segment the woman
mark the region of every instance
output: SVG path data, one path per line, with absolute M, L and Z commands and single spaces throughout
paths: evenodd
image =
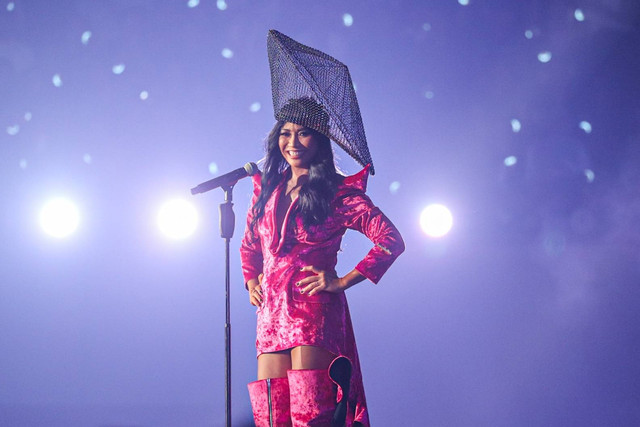
M 257 325 L 258 381 L 248 384 L 256 425 L 330 425 L 334 416 L 345 418 L 347 426 L 356 423 L 367 426 L 369 422 L 355 341 L 344 290 L 366 279 L 376 283 L 405 247 L 399 232 L 365 194 L 369 166 L 354 176 L 344 177 L 336 173 L 330 139 L 322 133 L 328 119 L 321 105 L 311 98 L 298 98 L 287 103 L 276 115 L 278 121 L 269 135 L 263 174 L 254 176 L 254 194 L 241 247 L 242 267 L 251 305 L 257 306 Z M 362 261 L 346 275 L 339 277 L 335 270 L 341 239 L 347 228 L 363 232 L 375 245 Z

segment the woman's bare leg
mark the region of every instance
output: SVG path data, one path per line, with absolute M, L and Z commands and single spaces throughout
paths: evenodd
M 328 369 L 331 362 L 336 356 L 321 347 L 309 346 L 298 346 L 291 349 L 290 357 L 291 363 L 291 369 L 297 370 L 306 369 Z
M 258 380 L 270 378 L 282 378 L 287 377 L 287 370 L 292 369 L 292 361 L 290 351 L 286 349 L 286 351 L 270 353 L 264 353 L 258 356 L 257 363 L 258 366 L 257 373 Z

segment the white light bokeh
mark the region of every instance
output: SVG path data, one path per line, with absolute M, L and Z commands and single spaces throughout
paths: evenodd
M 594 181 L 595 177 L 595 173 L 590 169 L 585 169 L 585 171 L 584 172 L 588 182 L 591 183 Z
M 517 162 L 517 157 L 515 156 L 509 156 L 504 159 L 504 163 L 506 167 L 514 166 Z
M 352 26 L 353 24 L 353 17 L 351 14 L 345 13 L 343 16 L 343 24 L 348 27 Z
M 216 5 L 218 9 L 222 11 L 227 9 L 227 4 L 225 0 L 217 0 L 217 1 Z
M 232 50 L 228 48 L 224 48 L 221 53 L 221 55 L 225 58 L 229 59 L 233 57 L 234 54 Z
M 590 123 L 586 121 L 581 121 L 579 125 L 579 126 L 584 132 L 588 134 L 592 132 L 592 127 Z
M 39 216 L 40 224 L 45 233 L 56 238 L 66 238 L 77 230 L 80 220 L 80 216 L 79 211 L 75 204 L 69 200 L 64 198 L 54 198 L 45 204 L 41 211 Z
M 118 75 L 122 74 L 125 70 L 125 64 L 117 64 L 112 67 L 112 72 L 117 75 Z
M 198 223 L 198 213 L 194 206 L 190 203 L 182 199 L 173 199 L 162 205 L 157 216 L 157 223 L 159 228 L 164 235 L 172 239 L 183 239 L 192 235 L 196 230 Z
M 420 215 L 420 225 L 422 229 L 428 236 L 436 238 L 444 236 L 451 230 L 453 223 L 453 217 L 450 211 L 446 206 L 439 204 L 431 204 L 424 208 Z
M 211 162 L 208 167 L 209 171 L 212 175 L 214 175 L 218 174 L 219 170 L 217 163 L 213 162 Z
M 585 18 L 584 14 L 582 10 L 578 8 L 574 12 L 574 16 L 576 20 L 580 22 L 584 21 Z
M 55 87 L 61 87 L 62 85 L 62 80 L 60 75 L 59 74 L 55 74 L 52 78 L 52 81 Z
M 517 119 L 512 119 L 511 122 L 512 131 L 515 133 L 516 133 L 520 132 L 521 128 L 521 122 Z
M 251 104 L 250 109 L 251 112 L 258 112 L 261 108 L 261 104 L 259 102 L 255 102 Z
M 551 60 L 552 56 L 551 52 L 547 51 L 543 51 L 545 52 L 540 52 L 538 55 L 538 60 L 542 63 L 547 63 Z
M 18 134 L 20 129 L 19 125 L 15 125 L 7 127 L 7 133 L 12 136 L 14 136 Z
M 91 31 L 84 31 L 81 37 L 81 42 L 85 45 L 87 45 L 92 35 Z

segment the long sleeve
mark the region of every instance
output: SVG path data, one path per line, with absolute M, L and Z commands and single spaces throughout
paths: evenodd
M 256 278 L 263 272 L 263 258 L 261 238 L 257 230 L 252 234 L 250 228 L 251 223 L 253 219 L 253 207 L 261 191 L 261 176 L 257 174 L 252 177 L 254 189 L 250 207 L 247 216 L 247 220 L 244 235 L 241 242 L 240 251 L 243 277 L 245 282 L 245 287 L 248 280 Z
M 356 230 L 366 235 L 375 245 L 355 268 L 359 272 L 373 283 L 377 283 L 395 260 L 405 249 L 404 242 L 399 232 L 393 224 L 369 198 L 364 192 L 354 192 L 344 198 L 343 205 L 346 209 L 346 227 Z

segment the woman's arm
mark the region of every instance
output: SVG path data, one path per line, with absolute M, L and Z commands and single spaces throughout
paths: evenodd
M 254 186 L 253 194 L 249 210 L 248 210 L 244 235 L 240 247 L 240 252 L 242 271 L 246 289 L 251 290 L 250 281 L 260 282 L 259 278 L 263 271 L 263 258 L 261 240 L 260 236 L 256 230 L 252 230 L 251 226 L 254 218 L 253 211 L 253 207 L 260 193 L 260 176 L 255 174 L 252 178 Z
M 263 300 L 261 285 L 262 273 L 257 278 L 249 279 L 246 284 L 249 291 L 250 303 L 255 306 L 259 306 L 262 304 Z
M 305 278 L 295 284 L 299 287 L 305 286 L 301 293 L 312 296 L 322 291 L 337 293 L 342 292 L 354 285 L 366 279 L 361 273 L 354 269 L 342 278 L 338 277 L 335 273 L 318 269 L 313 266 L 306 266 L 301 268 L 301 271 L 310 271 L 316 275 Z

